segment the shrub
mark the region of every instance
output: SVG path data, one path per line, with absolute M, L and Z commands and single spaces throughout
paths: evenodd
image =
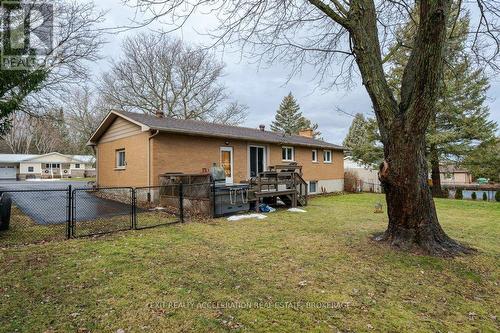
M 497 190 L 495 196 L 495 200 L 498 202 L 500 202 L 500 190 Z
M 471 196 L 472 200 L 476 200 L 477 199 L 477 195 L 476 192 L 472 192 Z
M 455 193 L 455 199 L 459 199 L 459 200 L 463 199 L 463 193 L 462 189 L 457 189 Z
M 483 192 L 482 199 L 483 201 L 487 201 L 488 200 L 487 193 L 485 192 Z

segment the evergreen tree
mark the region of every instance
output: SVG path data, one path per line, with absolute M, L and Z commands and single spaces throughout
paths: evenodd
M 484 104 L 489 86 L 488 80 L 482 69 L 474 68 L 464 52 L 466 45 L 470 19 L 467 14 L 460 17 L 457 22 L 449 22 L 449 37 L 446 46 L 446 66 L 440 88 L 440 96 L 436 105 L 436 112 L 434 117 L 431 121 L 426 136 L 427 149 L 433 183 L 433 195 L 442 196 L 440 180 L 440 163 L 448 160 L 460 165 L 479 143 L 488 141 L 495 137 L 496 123 L 489 121 L 489 109 Z M 392 47 L 390 54 L 390 62 L 392 69 L 389 75 L 389 82 L 398 97 L 403 73 L 411 51 L 403 45 L 410 45 L 416 29 L 415 23 L 411 22 L 399 34 L 399 42 Z M 454 20 L 458 9 L 454 8 L 454 15 L 450 15 L 450 20 Z
M 314 124 L 308 119 L 304 117 L 300 111 L 300 107 L 291 92 L 286 96 L 284 97 L 278 109 L 274 120 L 271 124 L 271 130 L 277 132 L 281 132 L 288 135 L 297 135 L 301 130 L 312 129 L 314 138 L 318 138 L 321 134 L 318 130 L 318 124 Z
M 365 119 L 362 113 L 357 113 L 354 118 L 348 133 L 342 144 L 348 149 L 347 155 L 357 161 L 367 165 L 378 164 L 383 160 L 383 149 L 379 141 L 378 128 L 375 119 L 371 118 Z
M 500 137 L 486 142 L 482 143 L 467 156 L 463 164 L 475 178 L 486 178 L 491 181 L 500 182 Z
M 449 24 L 449 38 L 446 45 L 446 66 L 440 86 L 440 96 L 436 105 L 436 112 L 427 131 L 426 136 L 427 151 L 433 183 L 433 195 L 442 196 L 440 180 L 440 163 L 447 161 L 459 164 L 467 160 L 470 165 L 478 165 L 483 163 L 474 163 L 468 157 L 478 145 L 484 142 L 489 142 L 494 138 L 497 124 L 489 120 L 489 109 L 484 104 L 489 86 L 488 80 L 482 69 L 474 68 L 468 58 L 463 51 L 466 46 L 466 39 L 470 20 L 468 15 L 464 15 L 454 24 Z M 412 49 L 405 46 L 410 45 L 416 30 L 416 24 L 412 22 L 398 33 L 398 42 L 392 46 L 387 59 L 391 69 L 388 80 L 391 87 L 395 92 L 395 96 L 400 97 L 399 91 L 404 70 Z M 377 149 L 377 140 L 365 140 L 361 146 L 354 149 L 345 144 L 349 149 L 353 150 L 353 157 L 360 159 L 367 163 L 372 163 L 374 158 L 379 152 L 382 159 L 382 151 Z M 368 119 L 365 123 L 367 133 L 373 138 L 375 134 L 369 130 Z M 455 18 L 456 14 L 449 17 Z

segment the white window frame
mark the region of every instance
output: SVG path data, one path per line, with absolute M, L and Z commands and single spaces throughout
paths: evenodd
M 263 164 L 263 171 L 265 171 L 267 170 L 268 162 L 268 152 L 267 154 L 268 149 L 267 146 L 263 145 L 255 144 L 250 143 L 252 144 L 248 144 L 247 149 L 247 159 L 248 163 L 247 172 L 248 178 L 251 178 L 250 153 L 250 151 L 251 147 L 258 148 L 262 148 L 264 149 Z
M 323 157 L 324 163 L 326 163 L 331 164 L 333 160 L 333 155 L 332 150 L 324 150 L 323 153 Z M 329 159 L 327 161 L 326 157 L 328 151 L 329 155 Z
M 126 153 L 125 149 L 117 149 L 115 153 L 115 168 L 118 169 L 125 169 L 127 164 L 126 159 Z M 124 155 L 123 161 L 123 165 L 120 165 L 120 154 L 123 153 Z
M 32 166 L 28 166 L 27 170 L 29 174 L 30 173 L 34 173 L 34 167 Z
M 282 146 L 282 161 L 291 162 L 295 161 L 295 156 L 294 147 L 290 146 Z M 288 158 L 288 151 L 285 154 L 285 158 L 283 158 L 283 151 L 284 149 L 288 150 L 289 149 L 291 150 L 291 159 Z
M 317 149 L 313 149 L 312 152 L 314 154 L 314 158 L 312 158 L 312 162 L 317 163 L 318 161 L 318 151 Z
M 309 193 L 318 193 L 318 181 L 310 181 L 309 184 Z M 315 183 L 316 187 L 316 191 L 311 191 L 311 184 L 314 183 Z
M 80 165 L 81 167 L 80 163 L 76 163 L 75 165 L 75 169 L 80 169 Z

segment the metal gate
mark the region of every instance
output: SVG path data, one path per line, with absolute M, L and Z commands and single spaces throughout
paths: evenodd
M 133 190 L 130 186 L 120 188 L 77 189 L 73 190 L 70 199 L 72 209 L 71 216 L 70 237 L 81 237 L 104 234 L 120 231 L 129 230 L 134 228 L 134 209 Z

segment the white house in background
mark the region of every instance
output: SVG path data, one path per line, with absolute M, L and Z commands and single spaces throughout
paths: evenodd
M 355 176 L 357 181 L 355 185 L 355 189 L 360 192 L 372 192 L 381 193 L 382 189 L 378 176 L 378 169 L 374 166 L 368 166 L 354 160 L 350 157 L 344 157 L 344 170 L 346 174 L 349 173 Z
M 69 178 L 91 177 L 95 175 L 95 170 L 94 168 L 95 160 L 94 156 L 88 155 L 65 155 L 57 152 L 53 152 L 42 155 L 18 154 L 0 154 L 0 179 L 17 179 L 21 180 L 30 179 Z

